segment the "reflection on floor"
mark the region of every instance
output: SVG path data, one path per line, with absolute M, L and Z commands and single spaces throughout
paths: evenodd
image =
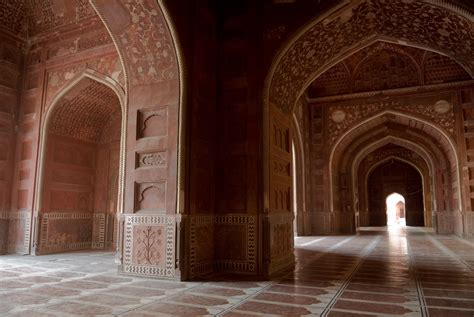
M 296 251 L 297 263 L 295 271 L 275 280 L 258 282 L 226 280 L 222 278 L 207 282 L 176 282 L 139 278 L 117 275 L 112 253 L 73 253 L 64 255 L 32 257 L 24 256 L 0 256 L 0 316 L 48 316 L 97 315 L 150 316 L 171 314 L 192 316 L 197 315 L 216 315 L 225 316 L 264 315 L 362 316 L 381 315 L 412 316 L 474 316 L 474 245 L 470 242 L 451 236 L 436 236 L 421 229 L 403 228 L 374 228 L 362 231 L 356 236 L 301 237 L 296 239 Z

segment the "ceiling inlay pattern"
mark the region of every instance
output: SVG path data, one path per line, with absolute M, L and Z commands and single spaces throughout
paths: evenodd
M 34 36 L 40 33 L 45 32 L 57 27 L 78 22 L 96 15 L 88 0 L 2 0 L 0 3 L 0 26 L 18 35 L 25 36 L 27 31 L 28 36 Z
M 417 64 L 422 64 L 425 53 L 425 50 L 420 49 L 408 46 L 399 45 L 387 42 L 382 41 L 378 41 L 373 44 L 359 51 L 358 51 L 344 59 L 344 62 L 350 70 L 352 72 L 354 72 L 356 68 L 360 67 L 361 63 L 372 58 L 376 58 L 381 52 L 385 52 L 391 55 L 406 57 L 411 59 Z
M 104 128 L 110 119 L 120 111 L 120 103 L 115 93 L 108 87 L 92 80 L 89 85 L 77 92 L 72 92 L 70 96 L 66 95 L 63 99 L 61 104 L 57 106 L 53 113 L 49 128 L 50 133 L 58 135 L 66 136 L 85 141 L 98 142 Z
M 27 12 L 28 28 L 29 35 L 35 35 L 52 29 L 64 25 L 75 23 L 95 15 L 95 13 L 88 0 L 65 0 L 61 1 L 49 0 L 28 0 Z
M 448 57 L 435 53 L 420 49 L 384 42 L 377 42 L 348 57 L 331 68 L 316 79 L 308 88 L 308 97 L 313 98 L 351 93 L 375 91 L 420 86 L 427 84 L 435 84 L 459 81 L 469 80 L 471 76 L 457 63 Z
M 471 78 L 468 73 L 458 64 L 453 60 L 448 57 L 431 52 L 427 52 L 424 64 L 424 78 L 425 84 L 433 84 L 466 80 L 472 79 Z
M 318 96 L 329 96 L 343 94 L 347 94 L 351 92 L 352 80 L 351 75 L 346 67 L 344 63 L 339 63 L 321 75 L 318 80 L 314 81 L 310 87 L 310 91 L 311 95 Z
M 393 88 L 400 88 L 420 85 L 421 84 L 418 70 L 414 62 L 409 59 L 408 57 L 388 51 L 381 51 L 378 55 L 372 56 L 361 63 L 354 74 L 354 92 L 360 92 L 376 90 L 383 90 Z
M 15 34 L 22 34 L 26 29 L 25 18 L 25 14 L 26 6 L 24 0 L 2 0 L 0 3 L 0 26 L 6 29 Z
M 407 148 L 396 145 L 391 143 L 377 149 L 366 156 L 364 160 L 370 164 L 375 164 L 384 160 L 390 157 L 395 157 L 407 160 L 408 161 L 414 163 L 418 166 L 423 166 L 427 163 L 423 159 L 423 158 L 413 151 Z
M 399 0 L 388 1 L 380 0 L 351 1 L 351 8 L 337 12 L 338 16 L 334 15 L 310 27 L 285 51 L 275 69 L 270 86 L 269 97 L 271 103 L 286 113 L 290 112 L 298 96 L 305 87 L 308 80 L 316 77 L 321 70 L 328 64 L 340 58 L 341 54 L 347 54 L 356 46 L 370 41 L 377 37 L 384 37 L 419 44 L 441 52 L 448 52 L 472 72 L 474 68 L 473 52 L 474 48 L 474 30 L 470 21 L 446 9 L 419 1 Z

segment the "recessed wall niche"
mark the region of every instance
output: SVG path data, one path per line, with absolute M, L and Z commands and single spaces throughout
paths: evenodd
M 158 107 L 154 109 L 138 110 L 137 117 L 137 139 L 149 137 L 161 137 L 167 135 L 168 125 L 168 110 L 166 106 L 164 107 Z
M 165 180 L 160 182 L 151 182 L 135 183 L 135 213 L 144 213 L 154 211 L 165 212 L 166 208 L 166 184 Z

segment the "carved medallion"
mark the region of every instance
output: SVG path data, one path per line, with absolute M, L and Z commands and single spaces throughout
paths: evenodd
M 440 100 L 434 104 L 433 108 L 436 113 L 443 114 L 449 112 L 451 109 L 451 105 L 448 101 L 444 100 Z
M 335 123 L 339 123 L 345 120 L 346 116 L 346 113 L 342 110 L 334 110 L 331 114 L 331 118 Z

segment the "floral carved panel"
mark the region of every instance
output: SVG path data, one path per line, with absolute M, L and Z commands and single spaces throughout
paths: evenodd
M 133 227 L 133 234 L 134 238 L 133 243 L 133 249 L 132 264 L 137 265 L 143 265 L 164 266 L 166 257 L 166 227 L 163 225 L 159 226 L 143 225 Z
M 175 277 L 175 248 L 176 220 L 174 216 L 149 216 L 127 215 L 125 220 L 124 237 L 124 263 L 122 268 L 123 272 L 132 274 L 141 275 L 167 277 Z

